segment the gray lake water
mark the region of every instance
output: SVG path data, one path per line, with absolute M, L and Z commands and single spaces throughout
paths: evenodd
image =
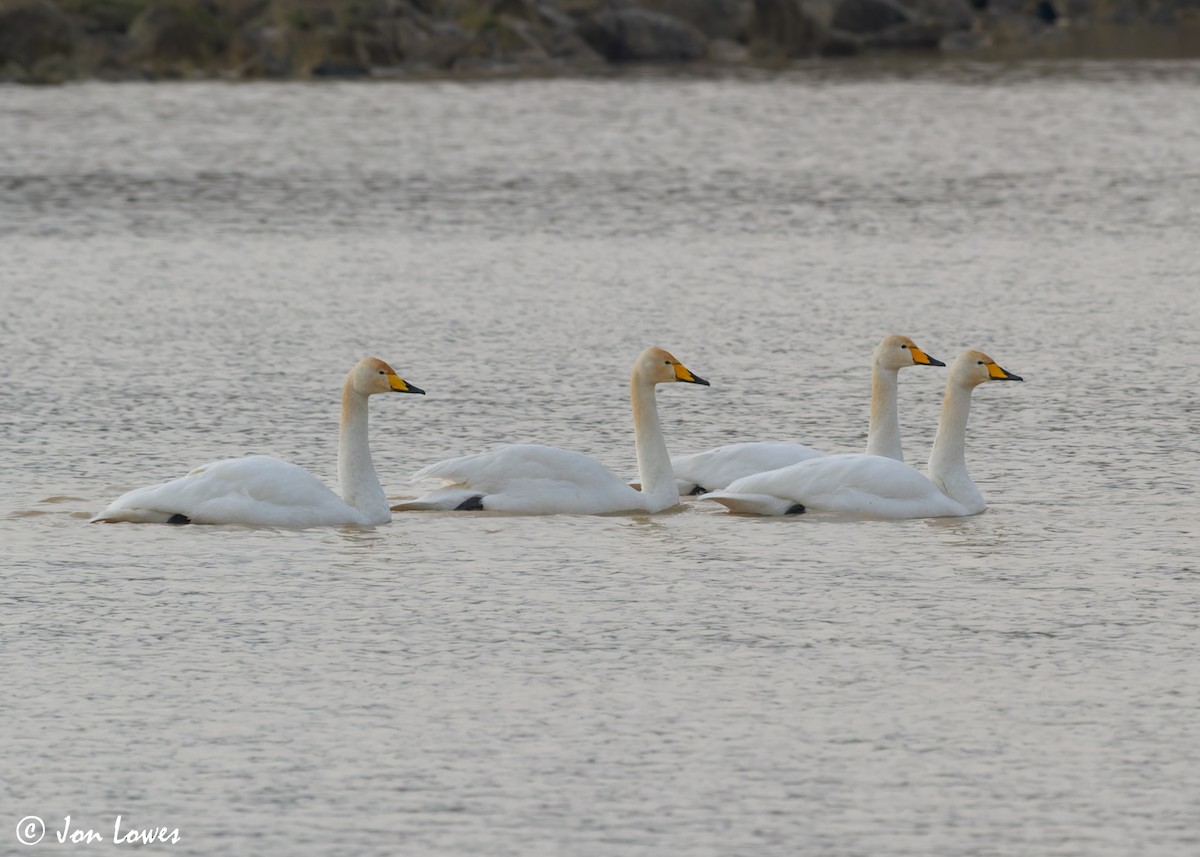
M 1197 566 L 1200 391 L 1200 63 L 999 66 L 816 66 L 769 77 L 401 84 L 181 84 L 0 88 L 0 669 L 0 853 L 16 852 L 18 819 L 41 816 L 50 852 L 65 817 L 106 840 L 61 851 L 116 854 L 111 828 L 178 827 L 181 840 L 146 853 L 290 855 L 1193 855 L 1200 852 L 1200 581 Z M 663 345 L 714 386 L 666 388 L 659 403 L 673 452 L 744 439 L 797 439 L 834 452 L 865 444 L 871 348 L 887 332 L 905 332 L 941 360 L 978 347 L 1027 381 L 978 389 L 968 441 L 968 465 L 991 507 L 973 519 L 884 522 L 744 518 L 695 501 L 668 515 L 543 518 L 412 512 L 372 531 L 87 525 L 86 519 L 127 488 L 169 480 L 204 462 L 257 451 L 296 461 L 334 485 L 340 382 L 359 357 L 382 356 L 428 397 L 376 397 L 371 406 L 374 461 L 391 497 L 415 496 L 407 475 L 430 461 L 511 441 L 569 446 L 634 475 L 626 374 L 643 346 Z M 908 460 L 922 467 L 931 446 L 946 370 L 912 369 L 901 375 L 901 414 Z

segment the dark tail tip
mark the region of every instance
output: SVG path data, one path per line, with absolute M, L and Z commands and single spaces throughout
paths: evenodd
M 482 495 L 477 495 L 468 498 L 455 507 L 455 511 L 480 511 L 485 509 L 482 503 Z
M 786 510 L 785 515 L 797 515 L 805 513 L 806 509 L 804 505 L 798 503 L 793 505 Z
M 700 485 L 696 485 L 689 493 L 689 495 L 696 496 L 706 493 L 708 493 L 707 489 Z
M 168 524 L 177 525 L 182 525 L 191 524 L 191 519 L 185 515 L 178 513 L 171 516 L 167 521 Z

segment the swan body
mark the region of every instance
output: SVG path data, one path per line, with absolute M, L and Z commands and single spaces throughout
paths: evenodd
M 971 515 L 983 510 L 983 505 L 961 503 L 944 494 L 937 486 L 910 465 L 880 456 L 853 453 L 827 456 L 777 470 L 753 475 L 736 481 L 724 491 L 703 495 L 702 499 L 719 501 L 732 511 L 745 514 L 774 515 L 793 514 L 804 511 L 816 511 L 890 519 Z
M 449 486 L 403 506 L 407 508 L 455 509 L 479 497 L 481 507 L 489 511 L 531 514 L 602 514 L 645 509 L 645 497 L 602 464 L 581 453 L 543 445 L 519 444 L 503 446 L 484 453 L 445 460 L 425 468 L 414 475 L 414 480 L 439 479 L 449 482 Z
M 1023 380 L 1000 367 L 982 352 L 966 351 L 955 360 L 950 370 L 942 414 L 926 477 L 909 465 L 886 457 L 864 454 L 845 454 L 816 458 L 774 471 L 750 475 L 734 482 L 724 490 L 703 495 L 701 499 L 713 500 L 740 514 L 779 515 L 816 511 L 886 519 L 969 516 L 983 511 L 987 504 L 968 474 L 965 465 L 965 433 L 973 387 L 988 380 Z
M 681 494 L 695 494 L 727 487 L 739 478 L 784 467 L 824 455 L 818 450 L 804 444 L 781 442 L 742 442 L 723 446 L 697 453 L 672 457 L 672 462 Z M 944 366 L 942 362 L 929 356 L 908 336 L 890 335 L 882 340 L 872 354 L 872 391 L 867 453 L 903 461 L 903 454 L 898 415 L 898 373 L 900 369 L 915 365 Z
M 526 514 L 605 514 L 634 511 L 659 512 L 678 504 L 678 494 L 657 412 L 655 386 L 660 383 L 685 382 L 708 386 L 708 382 L 695 376 L 667 351 L 653 347 L 639 355 L 630 378 L 638 461 L 643 491 L 633 489 L 608 468 L 582 454 L 544 445 L 526 444 L 503 446 L 483 453 L 445 460 L 414 473 L 413 480 L 438 479 L 448 486 L 394 507 L 393 511 L 424 510 L 478 510 Z
M 313 475 L 297 465 L 268 456 L 253 455 L 242 458 L 217 461 L 197 468 L 185 476 L 164 484 L 136 489 L 125 494 L 92 520 L 98 522 L 169 523 L 186 517 L 190 523 L 223 524 L 243 524 L 255 526 L 306 527 L 330 523 L 345 524 L 369 524 L 363 513 L 347 504 Z
M 366 358 L 348 374 L 344 387 L 339 449 L 339 479 L 342 490 L 341 498 L 302 467 L 271 457 L 259 455 L 218 461 L 196 468 L 183 477 L 164 484 L 136 489 L 119 497 L 107 509 L 92 518 L 90 522 L 237 524 L 254 526 L 301 527 L 380 524 L 390 520 L 390 510 L 372 464 L 367 443 L 367 396 L 384 392 L 424 393 L 398 377 L 392 368 L 377 358 Z
M 681 495 L 698 494 L 727 486 L 738 479 L 751 474 L 774 470 L 812 458 L 824 455 L 821 451 L 802 444 L 789 442 L 739 442 L 695 453 L 673 457 L 671 462 L 677 478 L 678 490 Z

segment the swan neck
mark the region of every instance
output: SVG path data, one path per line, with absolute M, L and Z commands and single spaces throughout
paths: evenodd
M 965 438 L 970 409 L 972 388 L 956 385 L 952 379 L 948 381 L 941 415 L 929 462 L 929 477 L 949 497 L 976 511 L 983 510 L 982 496 L 968 475 L 965 458 Z
M 871 406 L 867 446 L 866 450 L 867 454 L 881 456 L 903 461 L 903 450 L 898 415 L 898 378 L 899 370 L 881 366 L 877 363 L 873 365 L 872 376 Z
M 343 392 L 339 439 L 338 468 L 340 486 L 343 501 L 363 514 L 368 523 L 383 523 L 390 520 L 390 510 L 383 490 L 374 468 L 369 448 L 368 435 L 368 397 L 354 390 L 348 379 Z
M 678 502 L 678 489 L 657 410 L 655 388 L 653 384 L 641 380 L 635 375 L 631 381 L 631 397 L 639 475 L 643 498 L 649 511 L 656 512 L 675 506 Z

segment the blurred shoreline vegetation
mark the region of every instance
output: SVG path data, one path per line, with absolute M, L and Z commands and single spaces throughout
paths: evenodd
M 774 65 L 814 57 L 842 57 L 893 52 L 961 55 L 1003 59 L 1033 56 L 1200 57 L 1200 0 L 93 0 L 0 0 L 0 82 L 49 83 L 92 78 L 117 80 L 221 77 L 230 79 L 477 76 L 595 74 L 620 65 L 651 63 L 688 67 Z

